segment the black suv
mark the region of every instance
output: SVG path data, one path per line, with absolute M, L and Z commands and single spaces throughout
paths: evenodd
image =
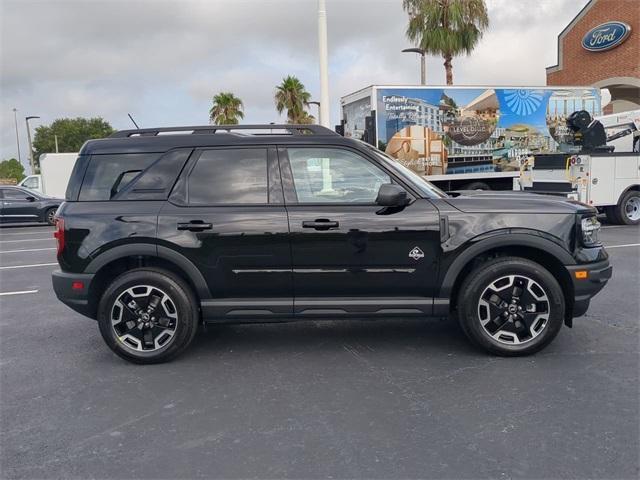
M 215 126 L 119 131 L 107 139 L 88 141 L 81 150 L 57 217 L 58 260 L 61 269 L 53 273 L 53 286 L 58 297 L 71 308 L 97 320 L 104 340 L 115 353 L 130 361 L 149 364 L 174 358 L 190 344 L 200 323 L 275 322 L 302 319 L 375 318 L 385 316 L 457 317 L 468 338 L 488 351 L 503 355 L 531 354 L 547 345 L 563 326 L 586 312 L 591 297 L 603 288 L 612 272 L 606 251 L 599 242 L 595 208 L 563 199 L 516 192 L 445 194 L 377 149 L 318 126 L 265 125 L 261 126 Z

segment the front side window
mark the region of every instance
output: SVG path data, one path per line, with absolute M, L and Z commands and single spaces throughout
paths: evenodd
M 374 203 L 381 185 L 387 183 L 391 183 L 391 178 L 383 171 L 363 157 L 350 151 L 334 148 L 288 148 L 288 154 L 299 204 L 300 203 L 359 203 L 370 204 Z
M 26 201 L 30 197 L 34 197 L 31 193 L 18 189 L 3 189 L 3 197 L 8 200 L 19 200 Z
M 217 204 L 267 204 L 268 198 L 267 150 L 263 148 L 239 148 L 235 149 L 216 149 L 203 151 L 189 176 L 187 188 L 188 192 L 188 200 L 190 204 L 212 205 Z

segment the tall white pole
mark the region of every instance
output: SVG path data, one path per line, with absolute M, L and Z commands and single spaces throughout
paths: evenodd
M 17 152 L 18 156 L 18 160 L 21 164 L 21 158 L 20 147 L 18 130 L 17 115 L 17 109 L 13 107 L 14 117 L 15 128 L 16 140 Z
M 325 0 L 318 0 L 318 28 L 319 50 L 320 82 L 320 94 L 319 121 L 321 125 L 330 128 L 330 117 L 328 69 L 327 25 L 326 14 L 326 4 Z

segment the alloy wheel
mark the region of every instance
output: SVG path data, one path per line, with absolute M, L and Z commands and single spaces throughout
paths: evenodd
M 495 280 L 485 288 L 480 297 L 478 304 L 478 315 L 481 325 L 485 332 L 497 342 L 508 345 L 521 345 L 531 341 L 542 333 L 549 321 L 550 309 L 550 302 L 547 294 L 543 288 L 532 279 L 524 275 L 508 275 Z
M 138 285 L 129 288 L 122 292 L 115 300 L 111 310 L 111 325 L 118 340 L 127 348 L 139 352 L 153 352 L 168 345 L 171 341 L 175 334 L 178 321 L 178 314 L 175 303 L 167 293 L 157 287 L 146 285 Z

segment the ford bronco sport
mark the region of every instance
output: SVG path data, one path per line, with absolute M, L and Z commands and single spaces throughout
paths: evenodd
M 53 285 L 58 298 L 78 312 L 97 320 L 104 341 L 119 356 L 137 363 L 166 362 L 188 348 L 201 322 L 264 322 L 322 318 L 455 317 L 470 340 L 494 355 L 528 355 L 548 345 L 564 325 L 586 312 L 591 297 L 601 290 L 612 274 L 607 254 L 598 240 L 596 209 L 573 201 L 518 192 L 466 192 L 448 195 L 373 147 L 315 125 L 241 125 L 119 131 L 106 139 L 88 141 L 79 153 L 63 203 L 57 213 L 56 236 L 60 269 L 53 273 Z

